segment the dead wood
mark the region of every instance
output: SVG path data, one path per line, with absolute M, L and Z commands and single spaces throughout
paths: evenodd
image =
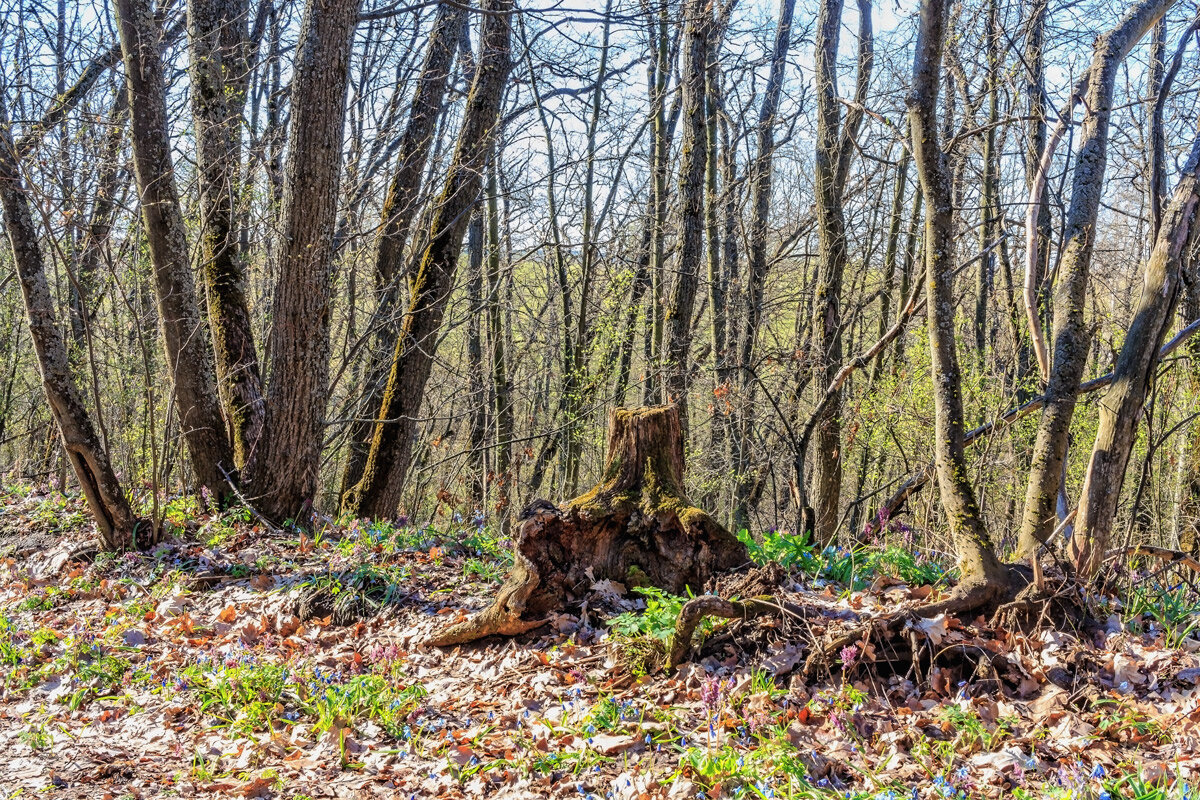
M 1200 562 L 1191 554 L 1181 551 L 1146 545 L 1138 545 L 1119 549 L 1109 555 L 1114 556 L 1123 556 L 1127 557 L 1142 556 L 1156 558 L 1160 560 L 1166 565 L 1178 564 L 1189 567 L 1193 571 L 1200 572 Z
M 428 642 L 436 646 L 459 644 L 496 634 L 513 635 L 542 625 L 550 613 L 582 599 L 595 581 L 610 579 L 634 585 L 652 585 L 676 594 L 701 588 L 716 574 L 739 566 L 749 561 L 744 545 L 707 513 L 693 506 L 683 491 L 684 460 L 679 415 L 674 405 L 648 408 L 615 410 L 611 415 L 608 453 L 602 481 L 585 494 L 556 507 L 541 500 L 521 526 L 514 547 L 515 565 L 489 609 L 444 631 Z

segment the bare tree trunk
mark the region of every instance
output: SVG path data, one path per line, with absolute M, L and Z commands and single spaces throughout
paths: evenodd
M 655 49 L 653 104 L 653 143 L 652 171 L 654 210 L 652 237 L 650 279 L 651 290 L 650 307 L 645 343 L 645 378 L 643 386 L 643 405 L 656 405 L 662 402 L 662 384 L 665 287 L 665 246 L 668 188 L 668 165 L 674 126 L 673 119 L 669 124 L 666 106 L 667 89 L 673 64 L 671 38 L 669 34 L 669 0 L 659 0 L 658 25 L 651 24 L 651 42 Z
M 509 535 L 511 524 L 511 492 L 515 477 L 512 468 L 512 453 L 514 429 L 514 412 L 508 371 L 505 330 L 502 318 L 503 305 L 502 301 L 501 248 L 499 228 L 498 192 L 496 174 L 499 149 L 494 147 L 487 166 L 487 228 L 486 261 L 488 333 L 495 423 L 496 451 L 495 461 L 496 509 L 501 521 L 501 531 L 504 536 Z
M 988 0 L 985 31 L 986 43 L 985 47 L 987 63 L 985 88 L 988 104 L 988 126 L 983 136 L 982 158 L 981 217 L 978 234 L 979 250 L 984 252 L 1000 231 L 1000 209 L 998 188 L 999 174 L 996 134 L 999 118 L 999 83 L 1000 61 L 998 19 L 998 0 Z M 974 322 L 975 354 L 980 368 L 984 366 L 988 342 L 988 303 L 993 291 L 996 258 L 994 252 L 988 251 L 980 260 L 977 273 Z
M 269 348 L 270 376 L 263 433 L 249 463 L 253 493 L 262 511 L 271 518 L 306 524 L 317 487 L 328 384 L 332 241 L 336 217 L 351 46 L 360 0 L 309 0 L 302 25 L 291 92 L 291 115 L 278 256 L 278 282 L 275 290 Z
M 714 405 L 711 421 L 710 451 L 710 464 L 719 472 L 726 445 L 728 418 L 725 406 L 721 398 L 728 388 L 725 384 L 728 372 L 727 331 L 728 308 L 726 299 L 727 271 L 722 269 L 722 245 L 718 214 L 721 204 L 718 192 L 718 175 L 720 171 L 721 157 L 718 147 L 718 117 L 721 105 L 717 49 L 715 45 L 711 45 L 706 77 L 706 137 L 707 145 L 705 217 L 710 315 L 710 339 L 714 363 L 713 389 Z M 732 192 L 734 187 L 726 186 L 727 191 Z
M 397 166 L 383 205 L 375 265 L 375 287 L 380 296 L 371 323 L 378 331 L 370 348 L 358 418 L 349 431 L 349 456 L 342 476 L 341 495 L 361 481 L 374 422 L 370 417 L 379 406 L 398 331 L 399 303 L 404 273 L 404 252 L 419 206 L 419 195 L 443 104 L 454 55 L 458 48 L 465 20 L 465 6 L 444 1 L 439 6 L 429 38 L 425 58 L 411 105 L 407 124 L 396 160 Z
M 1177 527 L 1180 547 L 1193 555 L 1200 554 L 1200 425 L 1194 419 L 1187 434 L 1180 439 L 1180 489 Z M 1193 236 L 1193 246 L 1186 262 L 1183 296 L 1181 307 L 1185 324 L 1200 318 L 1200 237 Z M 1200 391 L 1200 343 L 1193 339 L 1188 348 L 1188 373 L 1186 387 L 1194 398 Z
M 583 435 L 582 429 L 584 409 L 590 399 L 588 374 L 590 369 L 588 354 L 591 350 L 592 329 L 589 325 L 589 312 L 598 251 L 595 239 L 597 232 L 594 202 L 597 135 L 601 119 L 610 46 L 612 0 L 606 0 L 605 4 L 596 80 L 591 99 L 591 114 L 587 129 L 582 234 L 580 245 L 580 272 L 579 309 L 575 323 L 573 352 L 574 356 L 574 371 L 566 408 L 567 427 L 564 431 L 566 485 L 570 494 L 574 494 L 578 485 Z
M 817 135 L 814 190 L 818 223 L 818 265 L 813 316 L 815 375 L 819 388 L 828 385 L 842 362 L 842 328 L 840 301 L 847 250 L 842 202 L 842 186 L 838 185 L 841 113 L 837 87 L 837 55 L 842 13 L 842 0 L 823 0 L 818 15 L 815 60 L 817 107 Z M 818 543 L 827 544 L 836 534 L 842 476 L 840 402 L 834 399 L 822 414 L 815 431 L 810 500 L 802 506 L 814 505 L 814 534 Z M 803 491 L 804 471 L 801 465 L 796 477 L 798 491 Z M 807 454 L 799 453 L 795 456 L 802 465 Z
M 1100 403 L 1099 425 L 1078 508 L 1076 533 L 1070 545 L 1078 572 L 1087 577 L 1096 574 L 1108 550 L 1122 483 L 1148 393 L 1159 362 L 1158 352 L 1174 319 L 1182 275 L 1182 265 L 1193 239 L 1197 203 L 1200 199 L 1200 137 L 1196 138 L 1162 222 L 1156 242 L 1144 271 L 1142 293 L 1114 369 L 1112 384 Z
M 925 280 L 929 319 L 928 326 L 934 384 L 937 477 L 941 496 L 955 542 L 962 576 L 958 591 L 965 593 L 980 589 L 987 594 L 1005 588 L 1007 575 L 992 547 L 978 509 L 965 458 L 961 380 L 955 340 L 955 302 L 953 289 L 954 235 L 952 175 L 940 145 L 937 124 L 937 102 L 946 24 L 946 0 L 922 0 L 911 90 L 907 100 L 914 158 L 926 203 Z
M 737 442 L 735 470 L 737 474 L 734 496 L 733 525 L 739 529 L 748 526 L 748 503 L 751 484 L 746 473 L 749 469 L 750 453 L 749 429 L 753 424 L 753 409 L 756 392 L 754 365 L 754 353 L 763 313 L 764 289 L 767 271 L 767 227 L 772 193 L 773 163 L 775 148 L 774 133 L 788 53 L 790 49 L 795 0 L 781 0 L 769 76 L 764 92 L 757 125 L 757 147 L 754 160 L 749 169 L 753 205 L 748 247 L 746 280 L 742 291 L 745 301 L 745 319 L 738 350 L 739 386 L 746 399 L 739 410 L 734 436 Z
M 159 318 L 182 436 L 186 443 L 197 482 L 223 496 L 229 492 L 227 474 L 235 471 L 233 452 L 220 409 L 210 347 L 197 300 L 187 244 L 186 229 L 175 182 L 168 129 L 165 77 L 160 52 L 162 31 L 146 0 L 119 0 L 115 5 L 124 60 L 131 115 L 132 148 L 143 222 L 155 278 Z
M 476 202 L 510 67 L 509 44 L 513 0 L 485 0 L 478 66 L 468 99 L 458 140 L 441 195 L 432 216 L 429 240 L 411 285 L 411 300 L 398 337 L 380 412 L 374 427 L 367 463 L 361 481 L 342 497 L 342 511 L 351 515 L 386 516 L 398 508 L 410 459 L 417 416 L 433 361 L 435 340 L 448 302 L 471 206 Z
M 1089 335 L 1084 321 L 1084 308 L 1097 220 L 1107 163 L 1108 134 L 1116 76 L 1126 55 L 1172 4 L 1174 0 L 1140 0 L 1113 30 L 1097 38 L 1083 96 L 1086 110 L 1079 145 L 1055 291 L 1053 334 L 1053 360 L 1035 444 L 1018 547 L 1020 555 L 1029 558 L 1050 535 L 1056 524 L 1056 504 L 1068 441 L 1070 425 L 1087 356 Z
M 95 194 L 76 272 L 77 285 L 73 282 L 70 295 L 70 319 L 73 343 L 76 349 L 85 346 L 87 328 L 92 314 L 90 307 L 102 253 L 116 218 L 122 172 L 120 158 L 121 145 L 124 138 L 124 117 L 128 109 L 128 97 L 123 86 L 116 91 L 109 117 L 111 127 L 104 138 L 97 173 Z
M 468 231 L 468 276 L 467 293 L 469 305 L 467 332 L 468 410 L 469 429 L 468 482 L 471 499 L 477 509 L 482 509 L 486 501 L 487 485 L 486 459 L 484 450 L 487 425 L 487 394 L 485 383 L 481 321 L 484 316 L 483 294 L 484 266 L 484 224 L 483 209 L 477 206 L 472 216 Z
M 44 270 L 44 265 L 26 191 L 21 178 L 4 96 L 0 92 L 0 202 L 19 280 L 43 389 L 69 461 L 94 518 L 102 546 L 112 551 L 135 546 L 134 535 L 137 522 L 90 418 L 81 393 L 77 388 Z
M 680 423 L 686 443 L 689 424 L 687 396 L 689 354 L 693 335 L 692 318 L 699 280 L 699 271 L 704 249 L 704 186 L 707 157 L 707 131 L 705 121 L 705 84 L 708 40 L 713 24 L 710 6 L 703 0 L 688 0 L 684 7 L 683 62 L 681 68 L 682 108 L 684 127 L 679 171 L 680 235 L 678 266 L 670 299 L 665 312 L 666 338 L 666 359 L 663 384 L 666 401 L 678 405 Z
M 235 213 L 241 153 L 241 113 L 245 100 L 247 61 L 247 0 L 189 0 L 190 67 L 201 212 L 200 257 L 207 290 L 207 305 L 215 355 L 216 371 L 237 467 L 242 467 L 261 433 L 263 416 L 262 383 L 245 290 L 245 269 L 240 257 Z

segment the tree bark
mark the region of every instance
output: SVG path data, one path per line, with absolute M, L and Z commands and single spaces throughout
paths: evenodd
M 503 324 L 501 257 L 496 161 L 499 157 L 499 148 L 494 147 L 488 159 L 486 193 L 487 232 L 486 249 L 487 320 L 495 427 L 496 447 L 494 478 L 496 489 L 495 511 L 499 515 L 501 534 L 507 538 L 511 527 L 511 490 L 516 477 L 512 469 L 512 452 L 515 423 L 508 369 L 505 328 Z
M 699 282 L 699 272 L 704 250 L 704 195 L 707 158 L 707 133 L 705 108 L 708 41 L 713 25 L 710 7 L 704 0 L 688 0 L 684 7 L 683 62 L 681 66 L 683 133 L 679 172 L 680 234 L 679 250 L 675 280 L 665 314 L 666 338 L 666 360 L 663 384 L 666 401 L 678 405 L 680 422 L 686 440 L 688 428 L 687 378 L 689 356 L 693 335 L 692 318 Z
M 1115 83 L 1120 65 L 1132 48 L 1172 4 L 1174 0 L 1140 0 L 1114 29 L 1097 38 L 1083 96 L 1087 110 L 1082 127 L 1060 260 L 1054 303 L 1052 364 L 1034 449 L 1018 550 L 1023 557 L 1030 557 L 1051 534 L 1056 524 L 1056 505 L 1068 441 L 1069 429 L 1087 356 L 1089 336 L 1084 319 L 1084 307 L 1096 227 L 1107 162 L 1108 135 Z
M 955 301 L 953 289 L 954 235 L 952 175 L 939 142 L 937 126 L 937 100 L 946 27 L 946 0 L 922 0 L 911 88 L 907 101 L 914 160 L 925 200 L 925 282 L 929 316 L 928 331 L 934 380 L 936 469 L 942 503 L 948 517 L 962 576 L 958 590 L 965 594 L 980 586 L 998 591 L 1006 587 L 1007 573 L 995 554 L 980 515 L 965 458 L 961 380 L 955 340 Z
M 733 342 L 731 346 L 737 347 L 738 375 L 741 392 L 747 398 L 738 411 L 734 432 L 735 452 L 734 525 L 740 528 L 748 525 L 748 505 L 751 483 L 748 474 L 750 463 L 750 442 L 749 429 L 753 422 L 754 398 L 757 392 L 754 376 L 754 353 L 763 313 L 764 291 L 767 272 L 767 227 L 771 200 L 775 146 L 774 134 L 788 53 L 790 49 L 795 0 L 780 0 L 779 12 L 770 70 L 757 122 L 757 140 L 755 157 L 748 170 L 752 196 L 752 214 L 747 254 L 746 280 L 742 292 L 745 302 L 745 321 L 741 329 L 740 344 Z
M 1142 292 L 1116 363 L 1111 385 L 1100 404 L 1099 425 L 1079 503 L 1075 533 L 1070 548 L 1079 574 L 1089 578 L 1096 573 L 1108 551 L 1122 483 L 1148 393 L 1159 363 L 1158 352 L 1174 317 L 1179 295 L 1183 264 L 1193 239 L 1200 175 L 1200 137 L 1196 138 L 1161 224 L 1158 237 L 1144 271 Z
M 837 55 L 843 5 L 842 0 L 823 0 L 818 14 L 815 65 L 817 105 L 817 141 L 814 162 L 818 241 L 818 264 L 812 326 L 815 336 L 813 345 L 817 386 L 828 386 L 842 361 L 842 329 L 840 299 L 847 254 L 842 198 L 844 186 L 839 184 L 841 107 L 837 87 Z M 815 431 L 810 500 L 802 506 L 812 505 L 815 513 L 814 534 L 818 543 L 828 544 L 836 535 L 842 476 L 840 402 L 837 397 L 822 411 Z M 804 481 L 803 466 L 795 480 Z M 806 453 L 796 455 L 802 464 Z
M 468 482 L 470 498 L 476 509 L 482 509 L 486 502 L 488 480 L 486 467 L 485 440 L 488 422 L 482 331 L 482 322 L 485 316 L 483 299 L 484 263 L 484 224 L 483 209 L 476 205 L 468 230 L 468 272 L 467 293 L 469 305 L 466 353 L 468 380 L 468 417 L 469 423 Z
M 332 241 L 336 217 L 351 48 L 360 0 L 309 0 L 302 24 L 291 91 L 292 105 L 277 265 L 278 281 L 273 298 L 273 318 L 268 348 L 271 371 L 263 433 L 249 463 L 253 496 L 266 517 L 279 521 L 291 519 L 304 526 L 316 492 L 327 397 L 330 348 L 330 288 L 332 276 Z
M 242 467 L 261 433 L 264 410 L 261 377 L 245 287 L 245 269 L 239 254 L 239 238 L 235 217 L 236 201 L 240 191 L 241 115 L 245 100 L 248 42 L 246 32 L 247 0 L 189 0 L 188 15 L 189 25 L 191 94 L 196 133 L 196 152 L 200 202 L 200 258 L 207 291 L 208 314 L 214 349 L 217 379 L 237 467 Z
M 21 179 L 12 132 L 4 97 L 0 93 L 0 203 L 20 285 L 45 397 L 62 440 L 65 452 L 95 520 L 102 547 L 108 550 L 128 549 L 136 544 L 134 537 L 137 522 L 94 427 L 74 377 L 47 280 L 27 192 Z
M 370 348 L 358 420 L 351 426 L 349 434 L 349 456 L 343 472 L 340 493 L 344 494 L 360 481 L 370 446 L 370 439 L 374 423 L 371 417 L 380 404 L 392 353 L 399 330 L 398 320 L 404 269 L 404 254 L 417 212 L 424 174 L 440 117 L 449 77 L 465 21 L 465 7 L 457 3 L 443 2 L 438 7 L 396 162 L 397 166 L 383 205 L 375 263 L 375 283 L 379 298 L 371 323 L 378 331 Z
M 342 512 L 356 516 L 387 516 L 398 508 L 410 460 L 417 415 L 432 366 L 435 342 L 451 291 L 470 209 L 476 202 L 510 67 L 510 40 L 512 0 L 485 0 L 478 66 L 468 99 L 455 151 L 444 186 L 432 216 L 428 243 L 410 287 L 411 299 L 396 344 L 378 418 L 375 422 L 367 462 L 360 482 L 342 497 Z
M 216 492 L 219 500 L 231 494 L 227 475 L 235 471 L 233 452 L 220 409 L 210 347 L 199 308 L 189 256 L 185 223 L 176 186 L 168 128 L 165 76 L 160 51 L 162 31 L 146 0 L 119 0 L 115 5 L 123 54 L 131 115 L 131 139 L 142 218 L 155 277 L 160 329 L 164 343 L 177 412 L 197 483 Z

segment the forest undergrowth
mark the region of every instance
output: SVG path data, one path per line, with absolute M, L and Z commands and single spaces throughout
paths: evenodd
M 97 554 L 82 546 L 92 535 L 79 498 L 14 486 L 3 495 L 0 521 L 0 784 L 8 796 L 133 798 L 163 796 L 332 797 L 830 798 L 895 800 L 967 797 L 1187 799 L 1200 775 L 1200 642 L 1195 635 L 1200 598 L 1187 577 L 1153 564 L 1122 564 L 1111 595 L 1084 598 L 1098 624 L 1073 627 L 1049 619 L 1024 631 L 991 626 L 983 619 L 936 618 L 909 623 L 910 653 L 868 639 L 848 646 L 809 680 L 803 674 L 810 643 L 828 631 L 940 596 L 954 583 L 939 557 L 915 547 L 911 533 L 893 524 L 879 541 L 854 549 L 816 548 L 782 530 L 744 538 L 755 561 L 784 572 L 787 590 L 823 611 L 798 623 L 783 616 L 705 625 L 691 659 L 671 675 L 656 667 L 684 598 L 604 580 L 593 585 L 586 603 L 524 637 L 444 650 L 421 645 L 430 634 L 485 604 L 510 565 L 507 546 L 480 516 L 419 529 L 404 522 L 329 524 L 313 535 L 264 532 L 245 512 L 201 513 L 190 499 L 167 503 L 164 541 L 143 553 Z M 319 588 L 336 599 L 330 614 L 304 604 Z M 338 625 L 352 606 L 362 618 Z

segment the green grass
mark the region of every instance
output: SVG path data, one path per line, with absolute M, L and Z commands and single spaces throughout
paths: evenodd
M 407 738 L 411 733 L 405 720 L 427 693 L 420 684 L 404 685 L 378 674 L 357 675 L 345 680 L 316 668 L 291 667 L 274 663 L 258 663 L 247 657 L 242 661 L 229 664 L 196 663 L 182 670 L 174 688 L 195 698 L 200 712 L 214 720 L 214 727 L 249 736 L 279 725 L 306 720 L 322 731 L 356 726 L 370 720 L 395 738 Z

